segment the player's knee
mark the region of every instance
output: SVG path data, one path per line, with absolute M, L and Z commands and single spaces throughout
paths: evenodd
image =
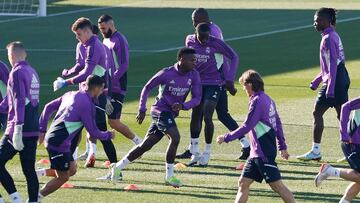
M 274 192 L 279 193 L 286 187 L 282 184 L 277 182 L 278 183 L 273 183 L 271 184 L 270 182 L 270 186 Z
M 72 167 L 71 169 L 70 167 L 69 174 L 70 177 L 75 175 L 77 171 L 76 167 Z
M 180 135 L 176 135 L 172 137 L 171 140 L 171 144 L 174 145 L 178 146 L 180 142 Z
M 250 185 L 251 184 L 246 181 L 241 177 L 238 182 L 238 187 L 241 189 L 248 189 Z
M 66 175 L 62 175 L 57 177 L 57 179 L 63 183 L 67 182 L 68 180 L 69 182 L 69 175 L 68 174 Z

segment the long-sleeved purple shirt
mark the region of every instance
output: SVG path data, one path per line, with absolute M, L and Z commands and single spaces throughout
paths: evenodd
M 218 60 L 217 54 L 221 54 L 231 61 L 230 67 L 228 71 L 223 71 L 225 80 L 233 82 L 236 72 L 239 60 L 238 56 L 233 49 L 220 39 L 210 36 L 206 44 L 204 45 L 200 43 L 197 39 L 195 34 L 187 35 L 185 45 L 196 50 L 196 69 L 200 75 L 202 85 L 224 85 L 224 80 L 222 74 L 219 70 L 224 61 Z
M 314 88 L 318 87 L 321 82 L 327 86 L 326 95 L 328 97 L 334 97 L 334 91 L 335 87 L 337 70 L 337 66 L 341 63 L 345 63 L 345 57 L 343 45 L 341 39 L 333 27 L 329 27 L 322 32 L 322 39 L 320 45 L 320 65 L 321 71 L 314 79 L 311 83 L 311 86 Z
M 184 110 L 188 110 L 200 104 L 201 98 L 201 87 L 199 74 L 195 69 L 185 74 L 181 73 L 178 68 L 179 68 L 177 62 L 175 65 L 161 70 L 149 80 L 142 90 L 139 103 L 139 112 L 146 112 L 146 104 L 150 91 L 155 87 L 159 86 L 159 93 L 156 99 L 156 101 L 152 106 L 151 111 L 159 113 L 163 111 L 167 111 L 171 112 L 175 118 L 179 112 L 171 110 L 174 103 L 178 103 L 182 104 Z M 185 101 L 187 96 L 190 91 L 192 95 L 192 99 L 186 102 Z
M 39 102 L 40 84 L 40 80 L 38 75 L 36 71 L 25 61 L 21 61 L 16 63 L 10 73 L 7 88 L 7 99 L 2 101 L 0 105 L 0 112 L 5 114 L 8 109 L 8 118 L 7 127 L 5 131 L 5 135 L 8 135 L 11 139 L 13 134 L 15 125 L 19 125 L 23 124 L 23 136 L 26 137 L 38 136 L 38 124 L 36 120 L 38 120 L 38 108 Z
M 110 70 L 111 78 L 111 84 L 112 92 L 119 93 L 123 95 L 127 94 L 126 93 L 127 84 L 127 72 L 129 64 L 129 50 L 128 43 L 126 38 L 123 34 L 119 33 L 121 32 L 115 31 L 110 38 L 104 38 L 103 43 L 109 48 L 111 52 L 111 57 L 110 55 L 108 59 L 112 61 L 108 63 L 111 64 Z
M 72 68 L 68 69 L 65 73 L 64 71 L 62 75 L 64 77 L 70 77 L 74 75 L 74 74 L 78 74 L 85 66 L 86 52 L 86 47 L 80 42 L 79 42 L 76 47 L 76 57 L 75 64 Z
M 74 84 L 78 84 L 84 82 L 89 75 L 93 74 L 101 77 L 105 77 L 106 79 L 107 69 L 108 71 L 107 58 L 106 51 L 104 46 L 95 34 L 88 41 L 84 43 L 85 49 L 86 47 L 86 53 L 85 66 L 78 74 L 73 77 L 72 76 L 69 80 Z
M 71 141 L 81 130 L 83 126 L 84 126 L 91 136 L 101 140 L 106 140 L 111 139 L 111 132 L 105 131 L 107 132 L 101 131 L 97 128 L 95 120 L 95 113 L 96 111 L 93 99 L 91 97 L 86 91 L 78 90 L 80 91 L 73 91 L 65 93 L 64 95 L 50 102 L 45 106 L 43 111 L 39 120 L 40 126 L 40 132 L 46 132 L 49 119 L 53 112 L 57 111 L 53 122 L 45 137 L 45 146 L 50 149 L 60 152 L 69 152 L 70 150 Z M 64 130 L 64 127 L 68 133 L 68 137 L 64 134 L 56 134 L 56 131 Z M 56 142 L 58 145 L 50 144 Z
M 2 102 L 6 95 L 8 79 L 9 77 L 9 70 L 6 64 L 1 61 L 0 62 L 0 103 Z
M 270 130 L 274 130 L 276 137 L 278 141 L 278 149 L 283 150 L 287 149 L 287 148 L 280 118 L 279 118 L 274 101 L 267 95 L 262 91 L 256 93 L 250 97 L 249 107 L 249 111 L 247 117 L 241 126 L 237 129 L 229 133 L 225 134 L 225 142 L 229 142 L 234 140 L 245 136 L 245 134 L 249 133 L 251 148 L 250 158 L 258 157 L 263 158 L 270 155 L 264 154 L 265 149 L 262 149 L 268 145 L 262 145 L 259 140 L 264 136 L 268 136 L 267 134 Z
M 342 107 L 340 121 L 340 140 L 345 142 L 349 142 L 351 138 L 352 143 L 356 144 L 360 144 L 360 127 L 359 129 L 360 123 L 360 97 L 356 98 L 343 104 Z M 349 119 L 351 111 L 354 111 L 350 122 L 349 123 L 350 117 Z

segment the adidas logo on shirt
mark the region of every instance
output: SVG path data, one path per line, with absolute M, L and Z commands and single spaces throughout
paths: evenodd
M 175 82 L 176 81 L 172 80 L 171 79 L 170 84 L 175 84 Z

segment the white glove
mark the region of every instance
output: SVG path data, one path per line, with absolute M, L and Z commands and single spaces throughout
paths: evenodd
M 53 86 L 54 92 L 66 86 L 66 82 L 63 78 L 59 77 L 53 82 Z
M 23 137 L 22 133 L 23 125 L 23 124 L 19 125 L 15 125 L 14 131 L 12 139 L 14 149 L 18 151 L 19 151 L 23 150 L 24 146 L 22 139 Z
M 113 106 L 108 98 L 107 101 L 105 109 L 106 114 L 108 115 L 112 114 L 114 110 Z

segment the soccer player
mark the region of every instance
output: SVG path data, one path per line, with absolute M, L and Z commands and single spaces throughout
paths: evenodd
M 200 75 L 202 87 L 202 97 L 201 104 L 192 110 L 190 127 L 191 129 L 191 148 L 192 156 L 188 166 L 198 164 L 205 167 L 208 164 L 211 152 L 211 147 L 214 131 L 214 126 L 212 118 L 215 109 L 219 100 L 219 96 L 224 89 L 225 88 L 234 89 L 234 77 L 236 73 L 239 58 L 235 51 L 222 40 L 214 37 L 210 35 L 210 29 L 208 23 L 199 23 L 196 28 L 196 34 L 188 35 L 185 43 L 187 48 L 188 47 L 196 49 L 196 69 Z M 221 72 L 218 69 L 216 58 L 216 54 L 221 54 L 230 60 L 229 70 Z M 199 137 L 201 130 L 203 119 L 205 123 L 205 140 L 206 144 L 204 153 L 201 156 L 199 148 Z M 224 73 L 224 78 L 222 77 L 222 73 Z
M 248 198 L 250 185 L 255 181 L 261 183 L 263 179 L 269 184 L 272 189 L 280 195 L 284 202 L 289 203 L 295 202 L 292 192 L 285 186 L 281 180 L 281 176 L 275 160 L 277 153 L 276 138 L 278 142 L 278 148 L 283 159 L 288 159 L 289 155 L 287 149 L 283 132 L 281 121 L 277 112 L 274 101 L 264 92 L 264 83 L 260 75 L 255 70 L 247 70 L 242 75 L 239 80 L 243 87 L 249 97 L 249 111 L 247 117 L 241 126 L 236 130 L 217 137 L 217 142 L 220 144 L 226 141 L 226 143 L 245 136 L 245 134 L 249 133 L 251 148 L 250 156 L 246 163 L 239 181 L 239 187 L 237 196 L 235 202 L 241 203 L 246 202 Z
M 322 33 L 322 39 L 320 45 L 320 72 L 311 83 L 309 87 L 313 90 L 316 90 L 321 82 L 324 83 L 319 92 L 313 112 L 314 121 L 313 134 L 313 142 L 312 149 L 306 153 L 296 157 L 301 160 L 321 160 L 320 145 L 321 140 L 324 127 L 323 114 L 330 108 L 334 107 L 336 111 L 338 120 L 340 119 L 341 105 L 348 101 L 348 91 L 350 84 L 350 80 L 345 65 L 345 58 L 343 45 L 339 36 L 335 30 L 337 10 L 331 8 L 321 8 L 314 14 L 314 26 L 316 30 Z
M 122 123 L 120 119 L 122 108 L 127 88 L 127 72 L 129 64 L 129 53 L 128 44 L 127 40 L 124 35 L 119 32 L 116 28 L 113 19 L 110 15 L 105 14 L 99 17 L 98 22 L 98 26 L 104 38 L 103 42 L 105 46 L 109 48 L 111 52 L 109 58 L 113 59 L 112 64 L 110 71 L 111 79 L 111 93 L 108 94 L 111 96 L 111 103 L 114 109 L 112 114 L 108 115 L 108 120 L 110 127 L 121 133 L 126 137 L 131 140 L 136 145 L 142 142 L 141 138 L 140 138 L 129 129 L 129 127 Z
M 200 104 L 201 96 L 201 89 L 199 73 L 194 69 L 195 65 L 195 49 L 183 48 L 178 51 L 177 58 L 178 62 L 172 66 L 165 68 L 160 71 L 149 80 L 142 90 L 139 105 L 139 112 L 137 116 L 138 123 L 141 124 L 145 117 L 147 99 L 151 90 L 158 86 L 159 86 L 159 93 L 156 100 L 151 109 L 152 123 L 148 130 L 147 134 L 142 143 L 133 148 L 122 160 L 115 164 L 110 165 L 111 179 L 115 182 L 117 174 L 121 174 L 121 170 L 125 168 L 127 164 L 134 161 L 148 151 L 166 135 L 170 140 L 167 150 L 166 159 L 166 172 L 165 183 L 174 187 L 178 187 L 182 186 L 181 181 L 174 176 L 174 162 L 178 145 L 180 140 L 180 135 L 175 120 L 178 115 L 180 110 L 188 110 Z M 185 100 L 190 91 L 192 95 L 192 99 L 186 102 Z
M 78 84 L 82 85 L 86 78 L 88 76 L 92 74 L 97 75 L 104 78 L 107 83 L 107 73 L 108 75 L 107 68 L 108 68 L 105 48 L 98 38 L 98 37 L 93 34 L 93 26 L 90 20 L 82 17 L 76 20 L 72 26 L 72 30 L 76 36 L 76 37 L 86 48 L 85 66 L 79 73 L 72 77 L 65 80 L 59 77 L 54 83 L 54 91 L 62 88 L 72 84 Z M 98 102 L 96 110 L 96 123 L 98 128 L 103 131 L 107 131 L 105 112 L 111 104 L 107 100 L 106 96 L 103 92 L 98 98 Z M 106 154 L 108 158 L 111 163 L 117 163 L 117 158 L 116 151 L 113 142 L 110 140 L 101 140 Z M 91 149 L 85 164 L 85 167 L 94 167 L 95 162 L 96 146 L 96 140 L 92 139 L 91 141 L 93 146 L 89 149 Z
M 95 122 L 96 108 L 93 102 L 95 98 L 101 95 L 104 88 L 105 82 L 102 77 L 94 75 L 87 76 L 85 90 L 73 91 L 67 92 L 62 96 L 48 103 L 45 107 L 41 115 L 40 122 L 40 131 L 42 140 L 45 135 L 45 146 L 48 152 L 51 164 L 51 168 L 56 170 L 56 176 L 46 184 L 44 186 L 39 193 L 40 199 L 52 193 L 61 187 L 64 183 L 68 181 L 70 176 L 73 176 L 76 172 L 76 165 L 70 148 L 73 139 L 77 139 L 81 134 L 82 127 L 84 126 L 91 136 L 101 140 L 108 140 L 113 139 L 115 134 L 113 132 L 105 131 L 100 131 L 97 127 Z M 48 121 L 54 111 L 57 111 L 54 120 L 51 125 L 49 130 L 46 132 Z
M 9 70 L 6 64 L 1 61 L 0 62 L 0 103 L 5 99 L 6 95 L 7 84 L 9 76 Z M 0 130 L 5 130 L 6 126 L 7 118 L 7 113 L 0 113 Z
M 228 111 L 228 101 L 227 92 L 225 86 L 219 93 L 219 98 L 216 106 L 216 110 L 218 118 L 228 129 L 228 130 L 233 131 L 239 127 L 237 123 L 231 116 Z M 207 23 L 210 29 L 210 35 L 211 35 L 219 39 L 223 40 L 222 30 L 214 23 L 210 21 L 208 13 L 206 9 L 202 8 L 198 8 L 193 11 L 192 16 L 192 20 L 194 28 L 201 23 Z M 250 147 L 248 140 L 244 136 L 240 141 L 242 148 L 242 153 L 239 158 L 239 159 L 243 160 L 247 159 L 250 153 Z M 224 71 L 229 70 L 228 64 L 225 58 L 221 54 L 217 53 L 215 55 L 217 63 L 217 66 L 220 71 Z M 191 158 L 192 153 L 190 152 L 191 146 L 191 141 L 189 147 L 184 153 L 183 153 L 176 156 L 176 158 Z M 228 87 L 232 88 L 228 90 L 231 94 L 236 94 L 236 90 L 233 85 Z M 191 126 L 195 127 L 190 130 L 196 134 L 200 129 L 193 129 L 197 126 Z
M 22 200 L 14 185 L 14 181 L 5 167 L 6 163 L 14 157 L 19 152 L 22 169 L 26 179 L 28 194 L 28 202 L 38 202 L 39 182 L 35 170 L 35 164 L 37 144 L 39 134 L 38 111 L 39 101 L 40 81 L 37 73 L 26 60 L 27 54 L 22 42 L 15 41 L 7 45 L 8 56 L 12 69 L 9 75 L 7 90 L 7 98 L 0 103 L 0 113 L 8 112 L 8 118 L 6 130 L 0 142 L 0 182 L 10 196 L 12 203 L 21 203 Z M 0 195 L 0 202 L 4 201 Z
M 349 101 L 342 105 L 341 113 L 340 126 L 340 133 L 341 147 L 344 155 L 346 159 L 349 164 L 351 169 L 335 168 L 329 164 L 322 164 L 319 172 L 315 179 L 315 185 L 318 187 L 321 183 L 329 177 L 339 177 L 343 179 L 351 182 L 347 188 L 344 195 L 338 203 L 350 203 L 357 195 L 360 191 L 360 127 L 359 129 L 360 121 L 360 97 Z M 352 110 L 353 114 L 351 119 L 349 119 Z

